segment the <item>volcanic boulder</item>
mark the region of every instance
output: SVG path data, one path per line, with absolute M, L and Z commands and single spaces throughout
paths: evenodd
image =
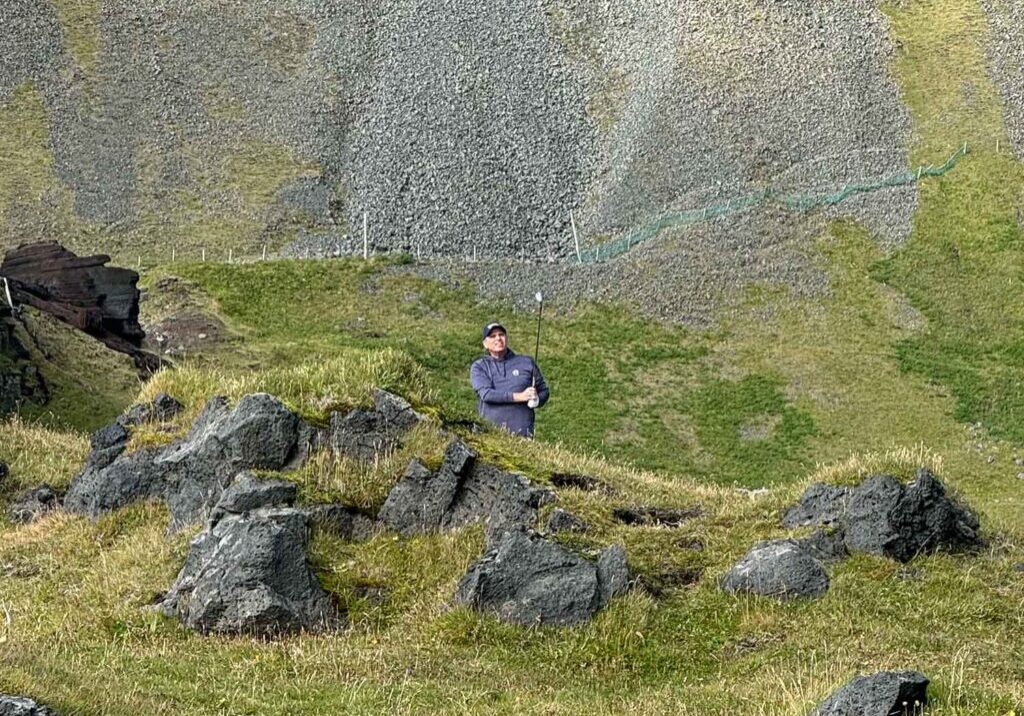
M 57 712 L 28 698 L 13 696 L 0 693 L 0 716 L 57 716 Z
M 370 410 L 360 408 L 345 414 L 332 413 L 328 438 L 329 445 L 335 451 L 366 462 L 370 462 L 393 451 L 397 447 L 400 436 L 423 419 L 404 398 L 382 390 L 374 390 L 374 408 Z
M 721 579 L 721 588 L 730 593 L 746 592 L 783 599 L 806 597 L 811 598 L 821 596 L 829 589 L 829 577 L 822 564 L 792 539 L 758 543 L 735 565 Z
M 151 402 L 132 406 L 125 414 L 118 419 L 118 423 L 127 426 L 138 426 L 148 422 L 164 422 L 170 420 L 185 408 L 178 400 L 166 393 L 160 392 Z
M 511 529 L 504 532 L 481 558 L 471 566 L 458 585 L 455 596 L 456 602 L 496 616 L 503 621 L 523 625 L 568 625 L 588 620 L 613 597 L 623 593 L 628 585 L 629 578 L 624 549 L 619 545 L 608 548 L 595 563 L 578 556 L 560 545 L 535 534 L 519 529 Z
M 798 504 L 788 509 L 783 518 L 783 523 L 786 527 L 793 528 L 810 525 L 823 526 L 828 526 L 839 522 L 845 511 L 849 494 L 849 488 L 829 485 L 822 483 L 816 483 L 807 488 Z
M 297 494 L 297 484 L 283 480 L 261 480 L 248 471 L 243 471 L 236 476 L 223 492 L 211 513 L 210 522 L 215 523 L 225 516 L 232 514 L 237 515 L 264 507 L 277 506 L 291 506 L 295 501 Z
M 128 435 L 122 426 L 111 426 L 93 436 L 93 449 L 82 472 L 73 479 L 65 501 L 65 509 L 93 517 L 139 500 L 163 499 L 171 508 L 173 528 L 198 520 L 216 503 L 228 482 L 241 471 L 250 469 L 283 470 L 299 465 L 307 453 L 312 431 L 276 398 L 264 393 L 245 395 L 232 410 L 222 395 L 210 399 L 184 439 L 163 448 L 123 452 Z
M 927 694 L 929 679 L 917 671 L 883 671 L 867 676 L 857 677 L 836 691 L 811 712 L 808 716 L 915 716 L 928 701 Z
M 308 533 L 307 516 L 300 510 L 285 507 L 261 509 L 237 515 L 227 514 L 193 540 L 188 557 L 174 584 L 158 606 L 166 615 L 178 617 L 186 627 L 204 633 L 259 636 L 266 638 L 303 631 L 327 631 L 343 625 L 344 616 L 331 596 L 321 587 L 306 560 Z
M 459 439 L 448 444 L 441 468 L 434 474 L 416 459 L 410 461 L 405 474 L 390 493 L 377 518 L 387 527 L 408 535 L 427 532 L 449 530 L 476 521 L 485 521 L 491 533 L 512 526 L 535 526 L 538 508 L 554 499 L 553 492 L 533 486 L 526 477 L 478 462 L 476 453 Z
M 913 481 L 905 486 L 892 476 L 882 475 L 870 477 L 858 486 L 850 488 L 832 487 L 820 484 L 812 485 L 802 496 L 799 504 L 787 511 L 783 521 L 786 526 L 823 525 L 837 526 L 842 533 L 846 548 L 850 552 L 863 552 L 882 555 L 905 563 L 918 554 L 942 550 L 954 552 L 976 549 L 983 544 L 978 532 L 980 523 L 970 509 L 949 497 L 943 483 L 927 469 L 921 467 Z

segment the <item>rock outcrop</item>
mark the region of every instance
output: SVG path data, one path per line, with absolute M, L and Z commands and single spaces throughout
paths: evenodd
M 453 529 L 472 522 L 483 521 L 491 532 L 517 526 L 533 527 L 537 520 L 537 509 L 555 498 L 549 490 L 533 486 L 525 476 L 504 471 L 477 461 L 477 454 L 459 439 L 448 444 L 442 465 L 436 473 L 432 472 L 417 459 L 410 461 L 404 476 L 391 491 L 378 515 L 378 520 L 385 526 L 406 535 Z
M 628 586 L 629 578 L 624 549 L 619 545 L 609 547 L 595 563 L 573 553 L 556 543 L 520 529 L 512 529 L 504 532 L 480 559 L 472 565 L 457 587 L 455 601 L 482 612 L 493 614 L 503 621 L 523 625 L 568 625 L 588 620 L 613 597 L 623 593 Z
M 138 321 L 139 305 L 138 274 L 132 270 L 106 266 L 111 257 L 103 255 L 79 257 L 53 240 L 23 245 L 8 251 L 0 267 L 0 275 L 7 277 L 15 305 L 27 304 L 50 314 L 99 340 L 112 349 L 130 355 L 140 370 L 147 373 L 159 368 L 159 359 L 141 349 L 144 332 Z
M 829 586 L 829 578 L 824 566 L 799 544 L 791 539 L 758 543 L 735 565 L 722 578 L 720 584 L 725 591 L 733 593 L 745 592 L 784 599 L 817 597 L 825 593 Z
M 0 693 L 0 716 L 58 716 L 57 712 L 46 706 L 39 704 L 33 700 L 22 697 L 8 695 Z
M 216 396 L 208 402 L 184 439 L 160 449 L 145 449 L 124 453 L 128 435 L 123 425 L 115 424 L 96 433 L 93 438 L 93 449 L 82 472 L 73 479 L 64 503 L 67 510 L 93 517 L 139 500 L 163 499 L 171 508 L 173 528 L 199 520 L 217 502 L 228 482 L 241 471 L 251 469 L 284 470 L 298 465 L 305 458 L 312 431 L 276 398 L 264 393 L 245 395 L 234 408 L 229 407 L 226 397 Z
M 929 679 L 917 671 L 883 671 L 867 676 L 858 677 L 836 691 L 811 712 L 808 716 L 917 716 L 928 702 L 927 693 Z
M 372 410 L 358 408 L 347 413 L 335 413 L 331 415 L 328 443 L 334 451 L 366 462 L 370 462 L 391 452 L 397 447 L 400 436 L 423 419 L 404 398 L 382 390 L 374 390 L 374 406 Z
M 188 557 L 174 584 L 158 606 L 166 615 L 178 617 L 186 627 L 204 633 L 258 636 L 268 638 L 303 631 L 319 632 L 336 628 L 344 623 L 344 617 L 334 600 L 320 585 L 308 564 L 306 554 L 308 535 L 307 517 L 300 509 L 269 507 L 236 515 L 226 514 L 193 540 Z
M 174 397 L 162 392 L 156 395 L 152 402 L 132 406 L 124 415 L 120 417 L 118 422 L 126 426 L 138 426 L 150 422 L 164 422 L 170 420 L 183 410 L 184 406 Z
M 871 477 L 856 487 L 846 488 L 817 484 L 808 488 L 797 505 L 787 511 L 782 522 L 789 527 L 812 525 L 834 526 L 840 530 L 847 550 L 882 555 L 905 563 L 918 554 L 940 551 L 958 552 L 976 549 L 983 544 L 979 534 L 979 521 L 970 509 L 951 498 L 940 480 L 927 469 L 921 468 L 913 481 L 905 486 L 894 477 L 881 475 Z

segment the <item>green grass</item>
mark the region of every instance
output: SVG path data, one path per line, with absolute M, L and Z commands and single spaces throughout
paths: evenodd
M 20 412 L 23 418 L 51 426 L 68 427 L 86 431 L 93 430 L 110 422 L 134 399 L 140 388 L 140 378 L 131 358 L 108 348 L 98 341 L 66 325 L 48 314 L 25 308 L 16 331 L 17 338 L 29 352 L 49 390 L 49 399 L 44 405 L 28 404 Z
M 737 380 L 723 379 L 707 361 L 715 338 L 631 317 L 624 309 L 588 305 L 570 314 L 555 312 L 545 320 L 541 363 L 556 398 L 538 416 L 538 435 L 546 442 L 573 445 L 615 459 L 717 481 L 757 485 L 774 480 L 792 480 L 814 464 L 805 447 L 816 429 L 811 414 L 791 405 L 775 372 L 770 369 Z M 270 364 L 293 363 L 351 348 L 401 348 L 425 368 L 446 415 L 463 418 L 475 417 L 475 396 L 468 383 L 468 366 L 482 351 L 478 327 L 499 316 L 509 328 L 514 349 L 532 353 L 536 317 L 498 304 L 482 304 L 471 294 L 397 272 L 387 262 L 337 261 L 283 261 L 236 266 L 217 264 L 181 264 L 170 269 L 205 291 L 218 311 L 254 350 L 261 351 Z
M 1011 568 L 1020 550 L 1003 539 L 979 557 L 934 556 L 915 560 L 911 573 L 884 559 L 860 557 L 833 568 L 833 588 L 823 600 L 792 604 L 723 595 L 714 584 L 717 576 L 755 540 L 786 534 L 776 525 L 780 508 L 800 491 L 798 486 L 758 496 L 632 470 L 564 450 L 493 433 L 477 438 L 478 450 L 527 469 L 540 484 L 553 469 L 589 472 L 615 487 L 617 496 L 561 490 L 560 502 L 585 518 L 593 528 L 576 546 L 583 549 L 623 542 L 635 572 L 648 577 L 679 567 L 701 568 L 705 577 L 694 587 L 672 589 L 658 601 L 638 592 L 614 602 L 591 623 L 568 629 L 522 629 L 450 605 L 455 584 L 484 544 L 479 528 L 406 540 L 387 533 L 357 545 L 322 536 L 314 540 L 312 558 L 324 584 L 350 609 L 351 625 L 341 634 L 270 641 L 198 637 L 145 607 L 173 579 L 187 551 L 188 534 L 167 538 L 165 509 L 141 504 L 94 522 L 58 514 L 30 527 L 7 528 L 0 549 L 0 569 L 5 575 L 3 603 L 12 620 L 0 626 L 1 690 L 38 695 L 66 714 L 176 713 L 310 714 L 327 712 L 456 713 L 716 713 L 743 712 L 796 716 L 855 673 L 880 668 L 919 668 L 934 679 L 935 715 L 1005 714 L 1021 702 L 1020 647 L 1014 637 L 1024 624 L 1018 598 L 1023 577 Z M 707 513 L 678 530 L 624 527 L 609 518 L 613 505 L 636 503 L 702 505 Z M 14 423 L 0 433 L 0 451 L 80 445 L 80 439 Z M 379 605 L 359 595 L 362 587 L 384 588 L 388 598 Z M 17 474 L 51 468 L 21 459 L 13 463 Z M 681 550 L 674 543 L 697 540 L 705 544 L 702 551 Z M 443 444 L 443 435 L 422 436 L 422 447 Z M 386 487 L 395 474 L 382 473 L 376 478 Z
M 38 696 L 67 714 L 362 713 L 639 713 L 800 715 L 850 676 L 883 668 L 916 668 L 933 678 L 934 716 L 1004 716 L 1024 710 L 1023 631 L 1024 494 L 1014 458 L 1024 456 L 1021 414 L 1024 356 L 1020 163 L 993 150 L 1008 143 L 983 53 L 987 30 L 976 0 L 911 0 L 886 9 L 901 47 L 894 73 L 914 116 L 912 164 L 936 162 L 967 140 L 973 153 L 948 177 L 923 181 L 912 237 L 890 256 L 853 223 L 834 223 L 807 250 L 829 277 L 828 295 L 804 299 L 778 287 L 754 286 L 712 332 L 698 332 L 642 320 L 613 305 L 555 309 L 546 323 L 541 360 L 555 397 L 539 417 L 539 441 L 528 442 L 495 432 L 466 436 L 487 459 L 545 485 L 556 470 L 592 474 L 614 487 L 615 495 L 561 490 L 558 504 L 585 518 L 592 530 L 564 541 L 587 552 L 621 541 L 634 571 L 649 580 L 679 569 L 701 570 L 701 581 L 655 600 L 639 592 L 615 601 L 591 623 L 565 630 L 513 628 L 451 605 L 455 584 L 483 545 L 480 529 L 405 540 L 385 533 L 362 545 L 317 536 L 311 554 L 322 581 L 349 608 L 353 624 L 341 634 L 274 641 L 198 637 L 145 607 L 171 583 L 186 554 L 189 534 L 166 538 L 167 512 L 158 506 L 135 506 L 93 523 L 60 515 L 21 529 L 5 527 L 0 548 L 0 604 L 11 620 L 0 620 L 0 689 Z M 140 430 L 136 443 L 164 442 L 181 432 L 209 394 L 271 390 L 312 420 L 323 421 L 329 410 L 367 404 L 374 385 L 401 391 L 434 417 L 465 418 L 475 415 L 467 365 L 480 352 L 479 325 L 497 316 L 508 325 L 514 347 L 532 352 L 533 316 L 408 274 L 389 262 L 345 260 L 244 265 L 177 263 L 147 274 L 148 286 L 169 273 L 189 279 L 199 306 L 221 317 L 238 340 L 197 364 L 161 373 L 139 398 L 167 389 L 188 403 L 172 434 Z M 811 480 L 848 484 L 878 471 L 908 478 L 919 464 L 929 465 L 979 512 L 990 547 L 978 556 L 923 556 L 907 567 L 862 555 L 831 568 L 832 588 L 821 600 L 788 604 L 722 595 L 715 581 L 755 540 L 785 536 L 778 515 Z M 432 419 L 392 458 L 369 467 L 322 454 L 291 476 L 304 499 L 340 499 L 371 510 L 378 507 L 411 455 L 436 463 L 447 439 Z M 0 454 L 13 472 L 0 497 L 44 480 L 65 486 L 85 455 L 85 437 L 17 420 L 0 425 Z M 612 508 L 636 503 L 705 508 L 705 514 L 676 530 L 625 527 L 612 519 Z M 265 197 L 277 181 L 226 181 L 243 197 Z M 5 109 L 15 119 L 33 115 L 33 97 L 22 93 Z M 0 128 L 0 138 L 33 137 L 34 120 Z M 377 605 L 358 590 L 382 587 L 389 597 Z M 155 294 L 146 311 L 174 311 Z M 766 494 L 739 491 L 732 484 L 772 487 Z
M 922 158 L 934 150 L 967 140 L 972 148 L 972 157 L 959 168 L 957 176 L 924 184 L 911 239 L 903 249 L 873 266 L 873 276 L 900 289 L 928 320 L 928 331 L 899 342 L 896 354 L 901 367 L 948 388 L 956 401 L 954 416 L 962 422 L 981 422 L 995 435 L 1020 443 L 1024 440 L 1024 318 L 1020 308 L 1024 303 L 1024 236 L 1018 216 L 1024 205 L 1024 165 L 1005 152 L 1009 142 L 1001 119 L 999 98 L 989 78 L 981 40 L 987 30 L 979 3 L 959 0 L 931 4 L 915 3 L 905 10 L 889 10 L 903 47 L 898 68 L 921 140 L 913 153 Z M 1004 151 L 996 154 L 997 140 Z

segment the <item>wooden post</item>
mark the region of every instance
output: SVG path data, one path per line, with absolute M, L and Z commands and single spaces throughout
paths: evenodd
M 363 222 L 363 254 L 364 260 L 368 258 L 368 213 L 364 211 Z
M 266 244 L 263 244 L 262 249 L 262 260 L 264 261 L 266 260 L 267 246 Z
M 474 243 L 473 250 L 473 263 L 477 262 L 477 247 Z
M 229 249 L 228 258 L 228 262 L 229 264 L 233 263 L 233 251 L 230 247 Z
M 206 251 L 205 247 L 203 247 L 201 253 L 201 258 L 202 262 L 205 262 L 206 258 Z
M 137 267 L 139 269 L 141 269 L 141 255 L 138 256 Z
M 172 263 L 175 261 L 176 257 L 176 247 L 173 247 L 172 245 Z
M 574 212 L 572 209 L 570 212 L 570 217 L 573 234 L 574 241 L 577 258 L 579 263 L 582 263 L 582 259 L 581 254 L 577 229 L 576 224 L 574 218 Z

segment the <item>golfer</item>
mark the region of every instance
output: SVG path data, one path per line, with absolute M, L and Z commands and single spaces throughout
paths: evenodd
M 515 354 L 508 346 L 507 332 L 500 323 L 494 322 L 483 326 L 483 345 L 488 354 L 472 363 L 470 372 L 471 384 L 478 397 L 478 412 L 480 416 L 515 434 L 526 437 L 532 437 L 534 432 L 534 408 L 542 406 L 549 400 L 549 390 L 538 366 L 531 356 Z

